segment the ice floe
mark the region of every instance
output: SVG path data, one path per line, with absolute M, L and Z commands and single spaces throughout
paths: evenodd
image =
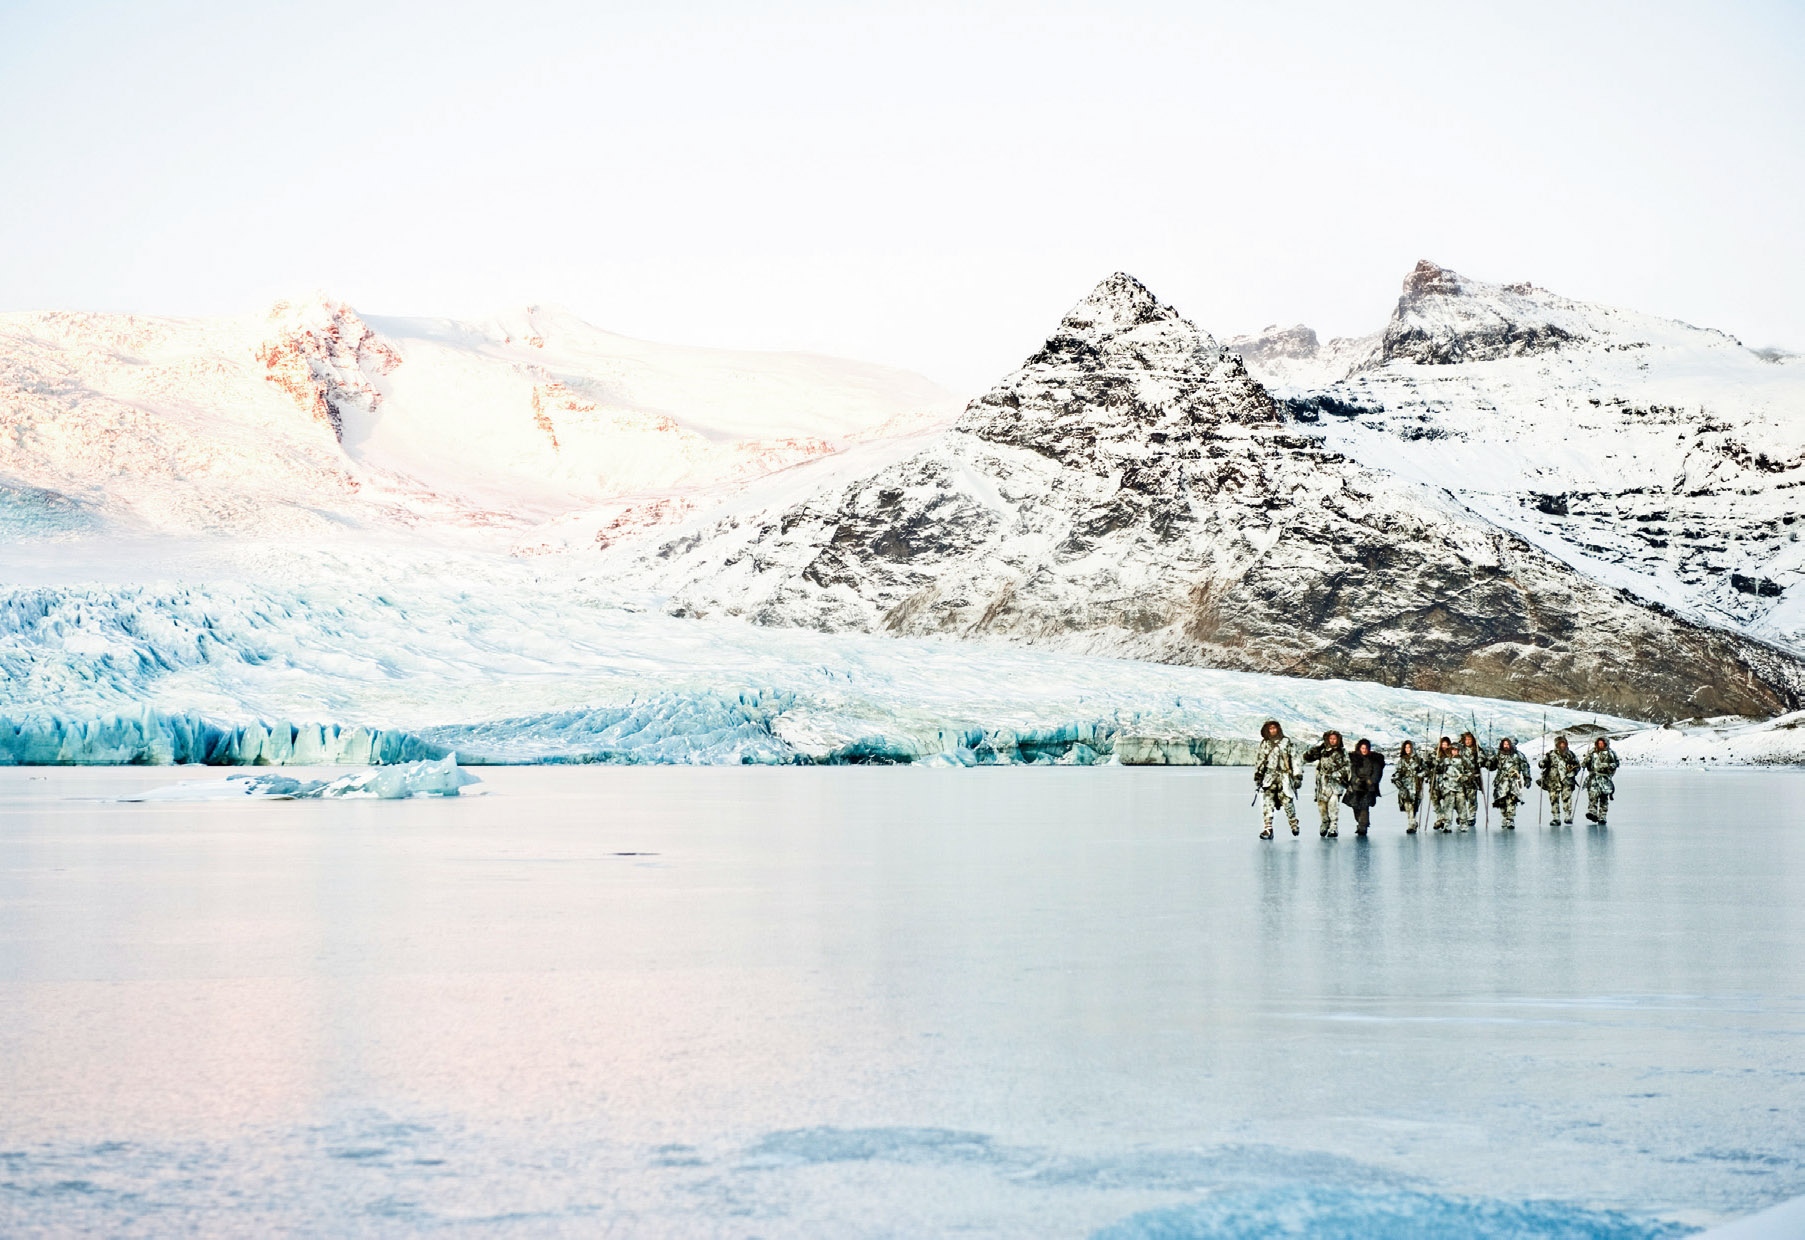
M 446 755 L 443 759 L 376 767 L 326 780 L 309 780 L 276 774 L 231 777 L 224 780 L 197 780 L 184 782 L 121 798 L 125 801 L 232 801 L 246 799 L 281 800 L 322 799 L 379 799 L 392 800 L 431 796 L 455 797 L 481 780 L 458 767 L 456 755 Z

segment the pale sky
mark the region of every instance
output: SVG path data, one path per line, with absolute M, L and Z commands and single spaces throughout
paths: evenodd
M 969 390 L 1018 365 L 1068 306 L 1111 270 L 1127 269 L 1217 336 L 1303 320 L 1327 336 L 1376 329 L 1415 259 L 1426 256 L 1482 280 L 1519 280 L 1726 329 L 1750 344 L 1805 348 L 1805 4 L 784 4 L 0 3 L 0 309 L 113 308 L 186 315 L 254 310 L 281 296 L 320 288 L 369 313 L 478 317 L 527 303 L 557 303 L 617 332 L 686 343 L 806 349 L 904 365 Z

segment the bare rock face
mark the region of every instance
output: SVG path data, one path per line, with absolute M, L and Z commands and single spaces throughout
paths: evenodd
M 392 371 L 402 359 L 346 305 L 322 299 L 297 305 L 281 301 L 270 312 L 273 334 L 256 348 L 256 357 L 267 379 L 289 395 L 309 415 L 332 431 L 335 441 L 343 442 L 345 410 L 352 405 L 373 412 L 383 399 L 371 380 Z
M 1583 576 L 1437 493 L 1348 461 L 1291 422 L 1240 361 L 1126 275 L 1115 275 L 1079 304 L 1023 367 L 969 406 L 958 423 L 914 456 L 784 505 L 696 526 L 640 549 L 626 576 L 670 595 L 675 612 L 741 614 L 763 624 L 999 638 L 1121 656 L 1543 701 L 1656 719 L 1711 713 L 1772 714 L 1800 701 L 1801 664 L 1763 645 L 1685 622 Z
M 1302 324 L 1286 328 L 1270 325 L 1257 334 L 1231 338 L 1227 345 L 1230 349 L 1242 355 L 1247 362 L 1257 364 L 1269 364 L 1283 360 L 1309 360 L 1317 357 L 1321 348 L 1320 340 L 1314 329 Z
M 1385 362 L 1402 359 L 1438 365 L 1512 357 L 1547 351 L 1585 338 L 1582 317 L 1571 302 L 1528 284 L 1494 286 L 1475 283 L 1424 259 L 1407 275 L 1397 307 L 1384 331 L 1378 361 Z

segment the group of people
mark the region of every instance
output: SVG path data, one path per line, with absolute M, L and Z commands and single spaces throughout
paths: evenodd
M 1495 749 L 1481 745 L 1470 730 L 1456 740 L 1443 735 L 1433 753 L 1419 755 L 1413 741 L 1402 742 L 1390 779 L 1411 835 L 1431 816 L 1435 832 L 1467 832 L 1474 828 L 1485 792 L 1485 772 L 1493 772 L 1490 794 L 1504 830 L 1514 830 L 1517 811 L 1532 785 L 1531 765 L 1510 737 L 1502 738 Z M 1300 834 L 1296 794 L 1303 784 L 1303 764 L 1315 764 L 1314 796 L 1321 814 L 1320 836 L 1336 838 L 1341 805 L 1352 807 L 1357 835 L 1368 835 L 1371 810 L 1380 798 L 1386 758 L 1364 738 L 1347 751 L 1340 733 L 1332 730 L 1299 755 L 1277 720 L 1264 723 L 1254 770 L 1257 801 L 1262 805 L 1262 839 L 1272 839 L 1274 811 L 1286 813 L 1293 836 Z M 1588 820 L 1605 826 L 1619 760 L 1604 737 L 1599 737 L 1583 759 L 1573 752 L 1564 734 L 1543 754 L 1533 786 L 1544 789 L 1549 799 L 1552 825 L 1570 825 L 1583 773 Z

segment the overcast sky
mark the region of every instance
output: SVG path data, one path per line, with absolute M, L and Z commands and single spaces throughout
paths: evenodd
M 809 349 L 906 365 L 968 389 L 1015 366 L 1070 304 L 1110 270 L 1127 269 L 1217 336 L 1303 320 L 1329 336 L 1376 329 L 1413 261 L 1426 256 L 1480 279 L 1519 280 L 1726 329 L 1752 344 L 1805 348 L 1805 4 L 1382 4 L 837 5 L 528 3 L 86 4 L 0 2 L 0 308 L 103 308 L 191 314 L 247 310 L 293 292 L 320 288 L 370 313 L 476 316 L 527 303 L 561 303 L 599 325 L 639 336 L 696 343 Z

